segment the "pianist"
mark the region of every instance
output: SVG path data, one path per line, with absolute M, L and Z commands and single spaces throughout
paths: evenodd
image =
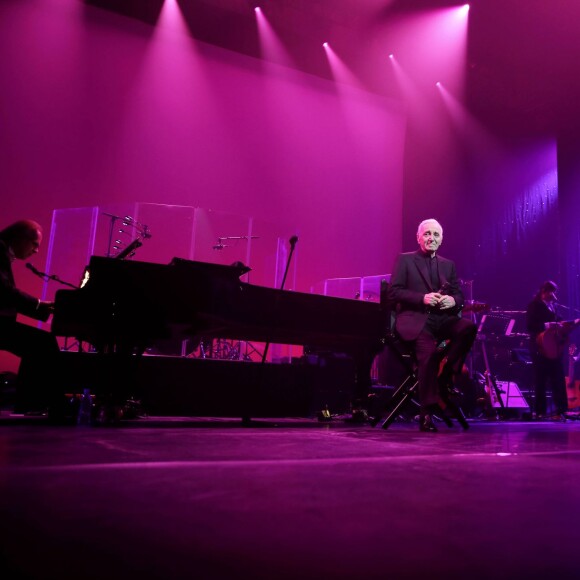
M 51 373 L 59 348 L 56 338 L 51 333 L 22 322 L 17 321 L 17 316 L 22 315 L 36 320 L 47 321 L 53 309 L 53 302 L 42 301 L 16 287 L 12 269 L 12 262 L 16 259 L 25 260 L 38 253 L 42 238 L 42 228 L 37 222 L 30 220 L 20 220 L 0 230 L 0 350 L 8 351 L 21 359 L 18 373 L 15 412 L 45 411 L 50 404 L 48 385 Z

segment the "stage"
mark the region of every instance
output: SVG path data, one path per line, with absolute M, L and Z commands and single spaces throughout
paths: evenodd
M 44 418 L 19 418 L 3 410 L 0 419 L 1 480 L 0 485 L 2 571 L 5 578 L 177 578 L 408 578 L 576 578 L 578 573 L 576 532 L 580 501 L 577 464 L 580 457 L 580 421 L 544 422 L 469 420 L 469 431 L 439 425 L 439 433 L 420 433 L 413 420 L 394 423 L 388 430 L 335 418 L 327 422 L 304 418 L 263 418 L 245 427 L 239 419 L 202 417 L 144 417 L 109 427 L 52 426 Z

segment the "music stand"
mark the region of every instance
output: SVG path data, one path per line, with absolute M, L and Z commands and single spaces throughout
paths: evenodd
M 485 334 L 490 334 L 510 336 L 511 335 L 516 321 L 508 316 L 493 313 L 491 314 L 484 314 L 481 319 L 478 329 L 478 333 Z
M 485 345 L 486 334 L 501 335 L 510 336 L 516 321 L 508 316 L 495 313 L 483 315 L 479 325 L 477 335 L 479 339 L 481 346 L 485 367 L 485 376 L 490 388 L 490 398 L 493 391 L 497 401 L 500 405 L 501 410 L 504 411 L 506 406 L 510 406 L 508 400 L 510 393 L 509 386 L 507 391 L 505 405 L 501 396 L 502 392 L 498 386 L 495 378 L 491 373 Z M 493 402 L 491 401 L 492 406 L 493 408 Z

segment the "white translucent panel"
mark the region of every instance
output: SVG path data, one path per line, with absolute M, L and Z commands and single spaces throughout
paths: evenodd
M 142 261 L 165 264 L 169 264 L 174 257 L 186 259 L 191 259 L 195 208 L 187 206 L 148 204 L 136 204 L 134 218 L 142 226 L 147 228 L 151 237 L 143 240 L 143 245 L 135 252 L 135 259 Z M 133 231 L 133 237 L 138 233 L 138 229 Z
M 317 283 L 311 287 L 311 292 L 314 293 L 343 298 L 358 299 L 380 302 L 380 297 L 381 285 L 383 280 L 390 281 L 390 274 L 384 274 L 380 275 L 376 275 L 356 277 L 328 279 Z
M 296 255 L 288 265 L 290 251 L 289 240 L 291 232 L 282 230 L 279 225 L 245 216 L 195 207 L 142 203 L 125 203 L 82 208 L 54 209 L 47 261 L 47 272 L 74 285 L 79 285 L 84 270 L 92 255 L 117 257 L 137 239 L 141 244 L 125 258 L 148 262 L 169 264 L 174 257 L 227 265 L 239 261 L 253 269 L 242 279 L 253 284 L 279 288 L 288 267 L 284 288 L 293 289 L 296 272 Z M 61 286 L 52 279 L 44 286 L 44 297 L 50 300 Z
M 80 285 L 85 267 L 88 263 L 95 243 L 95 232 L 98 213 L 96 208 L 77 208 L 66 210 L 54 210 L 53 215 L 47 254 L 46 273 L 57 278 L 75 287 Z M 52 299 L 56 290 L 66 286 L 52 280 L 45 283 L 43 289 L 43 299 Z
M 390 282 L 390 274 L 382 274 L 384 275 L 366 276 L 361 279 L 361 299 L 369 301 L 380 302 L 381 288 L 383 281 Z
M 324 290 L 324 295 L 343 298 L 356 299 L 360 298 L 361 288 L 361 277 L 353 277 L 351 278 L 339 278 L 329 279 L 325 281 Z

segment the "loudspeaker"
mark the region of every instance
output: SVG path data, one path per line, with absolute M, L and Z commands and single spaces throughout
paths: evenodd
M 529 409 L 529 405 L 526 400 L 517 384 L 514 382 L 500 381 L 496 381 L 497 387 L 501 391 L 500 395 L 504 408 L 524 408 Z M 497 408 L 502 406 L 493 389 L 491 395 L 492 403 L 492 407 Z

